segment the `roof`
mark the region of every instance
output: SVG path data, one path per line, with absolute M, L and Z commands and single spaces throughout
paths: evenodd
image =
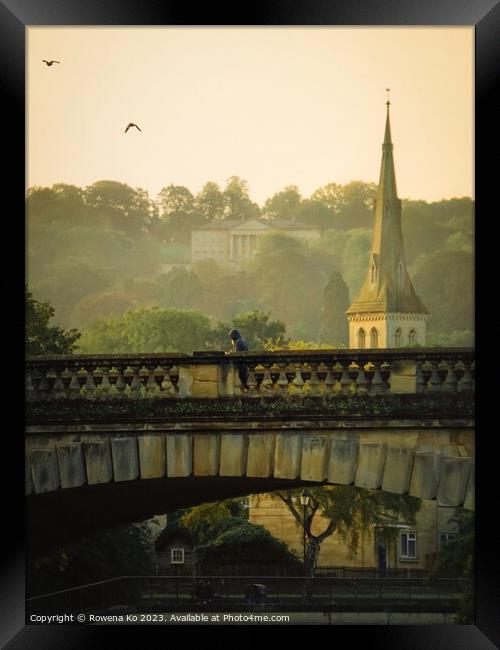
M 238 229 L 243 230 L 247 229 L 264 230 L 307 230 L 316 231 L 317 229 L 313 228 L 309 225 L 299 222 L 281 219 L 277 219 L 270 221 L 253 217 L 245 220 L 226 220 L 209 223 L 192 229 L 192 231 L 209 230 L 227 230 Z
M 182 540 L 187 546 L 194 546 L 195 542 L 193 535 L 181 524 L 177 521 L 175 521 L 165 527 L 158 536 L 155 541 L 155 550 L 160 550 L 174 540 Z

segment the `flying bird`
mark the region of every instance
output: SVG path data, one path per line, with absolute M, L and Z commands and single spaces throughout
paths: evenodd
M 59 64 L 61 62 L 54 60 L 49 61 L 45 60 L 42 60 L 46 65 L 50 67 L 51 66 L 55 63 Z
M 129 123 L 126 128 L 125 130 L 125 134 L 131 127 L 134 127 L 138 129 L 138 130 L 142 132 L 140 128 L 136 124 L 132 123 Z

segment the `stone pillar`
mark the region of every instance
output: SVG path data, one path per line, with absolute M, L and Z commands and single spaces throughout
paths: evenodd
M 390 383 L 390 392 L 394 394 L 408 394 L 417 392 L 417 388 L 416 384 L 417 378 L 417 362 L 414 360 L 397 361 L 393 364 L 389 381 Z

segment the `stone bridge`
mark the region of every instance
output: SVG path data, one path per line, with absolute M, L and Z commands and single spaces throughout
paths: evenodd
M 223 354 L 219 353 L 61 356 L 29 358 L 26 364 L 26 488 L 29 536 L 37 551 L 45 550 L 93 530 L 216 499 L 301 486 L 327 484 L 350 485 L 437 500 L 440 505 L 474 509 L 474 354 L 472 349 L 397 349 L 393 350 L 334 350 Z M 248 368 L 248 390 L 242 390 L 237 372 L 242 365 Z

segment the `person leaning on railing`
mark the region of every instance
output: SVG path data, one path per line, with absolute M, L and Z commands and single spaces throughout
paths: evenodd
M 238 330 L 232 328 L 229 332 L 229 336 L 231 340 L 232 346 L 231 352 L 243 352 L 248 351 L 248 344 L 246 340 L 242 337 Z M 248 390 L 248 384 L 247 384 L 249 373 L 249 369 L 247 365 L 238 364 L 238 373 L 241 384 L 242 390 Z

